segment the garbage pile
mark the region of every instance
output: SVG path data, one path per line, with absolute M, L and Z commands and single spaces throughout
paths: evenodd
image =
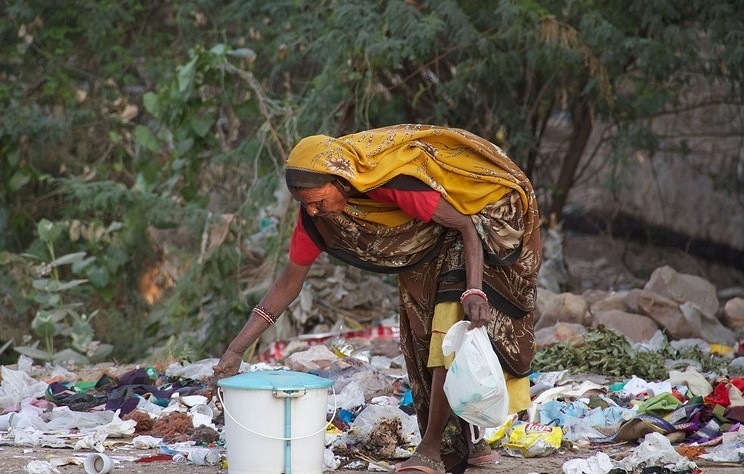
M 620 380 L 598 375 L 572 374 L 565 370 L 531 374 L 532 407 L 520 416 L 512 416 L 502 427 L 486 429 L 485 439 L 505 456 L 538 457 L 561 453 L 571 455 L 573 446 L 593 450 L 563 464 L 565 473 L 639 472 L 650 466 L 664 467 L 665 472 L 695 472 L 698 461 L 744 464 L 744 377 L 722 377 L 716 373 L 700 373 L 692 365 L 682 370 L 671 370 L 665 380 L 648 381 L 635 376 Z M 33 365 L 31 360 L 22 355 L 16 368 L 2 366 L 0 389 L 0 445 L 69 448 L 75 453 L 46 460 L 31 460 L 25 472 L 54 472 L 57 466 L 72 463 L 82 464 L 97 456 L 115 464 L 151 462 L 187 463 L 225 466 L 224 419 L 217 398 L 206 398 L 206 382 L 217 359 L 209 359 L 187 364 L 174 363 L 159 372 L 155 367 L 134 367 L 124 372 L 105 371 L 95 380 L 85 380 L 61 367 L 46 368 Z M 380 344 L 368 335 L 358 338 L 336 338 L 328 344 L 312 344 L 285 356 L 282 364 L 242 364 L 241 372 L 278 368 L 309 373 L 334 380 L 333 393 L 329 395 L 326 439 L 325 468 L 391 471 L 393 464 L 410 456 L 420 439 L 403 361 L 394 344 Z
M 744 345 L 740 343 L 744 324 L 744 299 L 732 296 L 719 308 L 720 296 L 704 282 L 664 267 L 655 271 L 645 288 L 626 292 L 591 292 L 580 296 L 539 291 L 536 372 L 530 375 L 532 406 L 526 412 L 511 416 L 501 427 L 486 429 L 484 437 L 503 457 L 532 458 L 561 455 L 565 474 L 595 474 L 647 472 L 694 473 L 703 465 L 725 464 L 744 467 Z M 217 358 L 163 365 L 117 367 L 110 364 L 87 368 L 36 365 L 23 355 L 15 365 L 0 367 L 0 450 L 7 446 L 22 447 L 30 453 L 41 447 L 68 448 L 51 458 L 29 460 L 24 467 L 28 473 L 55 473 L 65 464 L 126 465 L 130 463 L 180 463 L 224 468 L 227 461 L 223 406 L 207 385 Z M 255 364 L 242 363 L 240 372 L 277 369 L 308 373 L 334 381 L 328 398 L 324 461 L 326 470 L 392 471 L 395 464 L 409 457 L 421 440 L 399 343 L 398 323 L 389 317 L 361 329 L 317 333 L 274 342 L 261 350 Z M 300 302 L 291 311 L 305 311 L 308 322 L 314 318 L 312 307 Z M 91 472 L 106 472 L 93 466 Z

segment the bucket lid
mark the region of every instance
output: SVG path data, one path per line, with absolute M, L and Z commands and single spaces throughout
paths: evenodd
M 258 371 L 256 372 L 249 372 L 219 380 L 218 385 L 223 388 L 253 390 L 291 390 L 314 389 L 325 388 L 334 384 L 332 380 L 301 372 L 287 371 Z

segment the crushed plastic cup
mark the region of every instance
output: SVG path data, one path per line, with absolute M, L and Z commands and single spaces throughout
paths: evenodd
M 333 351 L 338 357 L 343 358 L 351 356 L 354 352 L 354 347 L 345 340 L 346 339 L 339 338 L 332 343 L 331 347 Z
M 196 465 L 200 465 L 213 466 L 219 463 L 221 456 L 217 451 L 212 449 L 205 448 L 195 450 L 188 453 L 188 459 Z
M 6 414 L 0 415 L 0 431 L 7 431 L 13 426 L 12 422 L 16 415 L 15 411 Z

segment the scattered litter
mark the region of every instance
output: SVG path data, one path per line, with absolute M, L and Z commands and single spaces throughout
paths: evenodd
M 640 469 L 655 466 L 662 466 L 673 472 L 688 472 L 697 467 L 695 463 L 684 457 L 677 452 L 666 437 L 659 433 L 654 432 L 646 435 L 643 442 L 637 447 L 626 457 L 618 463 L 618 467 L 626 471 L 631 472 L 635 469 Z
M 597 454 L 585 459 L 573 459 L 568 461 L 563 464 L 562 469 L 564 474 L 607 474 L 615 468 L 609 456 L 602 452 L 597 453 Z
M 511 456 L 529 458 L 546 456 L 556 451 L 561 445 L 563 437 L 563 432 L 561 428 L 529 423 L 520 423 L 514 427 L 507 441 L 503 443 L 506 453 Z
M 26 466 L 24 470 L 27 474 L 60 474 L 60 471 L 55 467 L 48 461 L 32 460 Z
M 668 371 L 665 378 L 576 375 L 563 368 L 530 374 L 532 405 L 526 413 L 510 415 L 503 425 L 483 430 L 483 436 L 493 449 L 514 457 L 532 458 L 567 452 L 569 446 L 590 448 L 594 455 L 564 462 L 564 474 L 607 474 L 612 471 L 684 473 L 695 469 L 696 461 L 744 464 L 744 378 L 702 369 L 706 364 L 693 358 L 668 360 L 657 368 Z M 0 443 L 24 447 L 27 457 L 40 456 L 38 447 L 66 448 L 72 454 L 28 462 L 25 472 L 54 473 L 63 465 L 83 465 L 88 457 L 119 463 L 171 463 L 216 466 L 225 458 L 225 438 L 221 403 L 208 397 L 207 382 L 218 359 L 172 364 L 160 373 L 155 367 L 138 367 L 122 373 L 107 367 L 97 380 L 87 380 L 60 366 L 34 366 L 30 360 L 20 358 L 17 370 L 2 366 L 0 392 Z M 398 337 L 397 328 L 387 324 L 364 331 L 338 331 L 274 343 L 258 364 L 241 364 L 240 372 L 286 369 L 301 370 L 332 380 L 335 393 L 329 395 L 323 461 L 326 470 L 357 469 L 372 472 L 392 472 L 394 463 L 409 457 L 421 440 L 417 418 L 412 409 L 413 393 L 407 383 L 404 359 L 391 339 Z M 666 343 L 662 333 L 646 344 L 623 346 L 605 332 L 597 338 L 611 342 L 611 346 L 651 354 Z M 708 354 L 725 353 L 732 359 L 743 352 L 740 345 L 713 349 L 707 344 Z M 701 340 L 680 341 L 677 346 L 703 352 Z M 128 456 L 113 455 L 130 450 L 151 451 Z M 608 357 L 609 352 L 601 349 L 599 359 Z M 89 472 L 105 472 L 94 466 Z M 592 341 L 591 331 L 584 336 Z

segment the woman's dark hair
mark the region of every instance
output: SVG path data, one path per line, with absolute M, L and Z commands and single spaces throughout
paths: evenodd
M 288 189 L 292 192 L 300 191 L 304 189 L 319 188 L 328 183 L 332 183 L 343 194 L 348 197 L 352 191 L 352 187 L 347 180 L 334 175 L 305 170 L 287 169 L 285 174 L 285 178 Z
M 293 169 L 287 169 L 285 173 L 285 178 L 288 188 L 292 189 L 313 188 L 317 188 L 321 187 L 327 183 L 332 182 L 338 178 L 334 175 L 312 171 Z

